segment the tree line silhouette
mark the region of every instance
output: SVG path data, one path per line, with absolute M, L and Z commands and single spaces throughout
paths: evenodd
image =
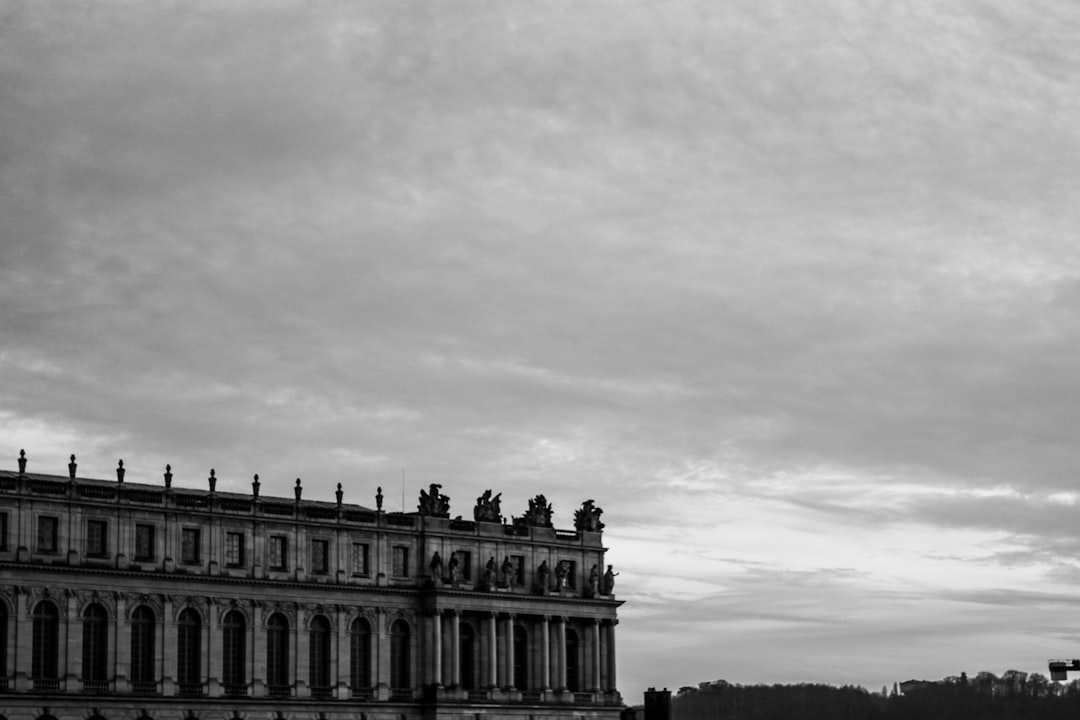
M 936 681 L 909 681 L 875 693 L 861 687 L 816 684 L 774 685 L 739 685 L 720 680 L 700 684 L 697 688 L 683 686 L 672 699 L 672 720 L 1056 720 L 1080 718 L 1080 680 L 1056 684 L 1040 674 L 1009 670 L 999 677 L 989 672 L 981 672 L 971 679 L 965 673 Z

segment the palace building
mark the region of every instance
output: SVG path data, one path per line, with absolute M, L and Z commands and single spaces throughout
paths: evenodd
M 574 530 L 554 529 L 550 504 L 538 494 L 518 518 L 503 519 L 499 496 L 487 491 L 472 506 L 472 519 L 450 518 L 450 500 L 437 484 L 420 491 L 417 512 L 383 512 L 381 488 L 372 507 L 344 503 L 341 483 L 334 501 L 305 500 L 300 479 L 291 498 L 262 496 L 257 475 L 250 493 L 217 492 L 213 469 L 204 490 L 174 487 L 168 466 L 161 484 L 127 482 L 122 460 L 115 480 L 79 478 L 73 455 L 66 476 L 28 472 L 26 454 L 20 453 L 17 472 L 0 470 L 0 720 L 362 720 L 590 718 L 616 720 L 624 708 L 616 683 L 614 574 L 606 563 L 599 509 L 588 499 L 574 514 Z

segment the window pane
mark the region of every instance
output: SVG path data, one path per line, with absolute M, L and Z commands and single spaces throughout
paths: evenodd
M 155 617 L 153 611 L 149 608 L 144 606 L 137 609 L 132 617 L 131 638 L 131 681 L 146 683 L 156 681 L 156 674 L 154 670 L 154 651 Z
M 55 552 L 57 549 L 57 535 L 58 519 L 55 517 L 41 516 L 38 520 L 38 550 L 45 552 Z
M 33 615 L 32 646 L 32 677 L 36 679 L 57 679 L 58 612 L 55 606 L 48 602 L 41 602 L 36 608 Z
M 185 563 L 196 563 L 200 562 L 200 530 L 193 528 L 182 528 L 181 549 L 181 560 Z
M 391 631 L 391 648 L 390 666 L 391 676 L 390 681 L 392 689 L 407 689 L 411 687 L 410 668 L 409 626 L 402 620 L 396 620 L 392 626 Z
M 329 541 L 316 539 L 311 542 L 311 567 L 313 573 L 326 574 L 329 570 Z
M 152 560 L 154 557 L 154 529 L 153 525 L 138 524 L 135 527 L 135 559 L 140 560 Z
M 183 685 L 195 685 L 201 683 L 201 622 L 197 613 L 189 608 L 181 613 L 178 624 L 178 643 L 177 650 L 178 672 L 178 682 Z
M 287 566 L 287 544 L 285 536 L 271 536 L 270 539 L 269 549 L 270 567 L 274 569 L 285 569 Z
M 107 620 L 105 610 L 100 606 L 95 604 L 89 606 L 83 615 L 83 659 L 82 676 L 84 682 L 103 682 L 107 680 L 106 674 L 108 653 L 107 638 Z
M 309 662 L 310 682 L 313 687 L 325 689 L 330 687 L 329 671 L 330 667 L 330 628 L 329 623 L 324 617 L 317 617 L 312 620 L 309 636 Z
M 87 520 L 86 554 L 92 556 L 102 556 L 106 555 L 107 522 L 99 520 Z
M 246 685 L 245 649 L 246 624 L 242 615 L 235 610 L 229 612 L 224 619 L 223 624 L 223 680 L 225 684 L 234 686 Z
M 352 553 L 352 575 L 358 575 L 365 576 L 369 574 L 368 566 L 369 558 L 369 548 L 367 544 L 361 543 L 354 543 Z
M 226 564 L 232 566 L 240 566 L 244 564 L 244 537 L 243 533 L 238 533 L 230 532 L 226 534 L 226 545 L 225 550 L 226 558 Z
M 362 618 L 357 618 L 352 626 L 350 649 L 350 684 L 353 689 L 367 688 L 371 686 L 370 673 L 370 660 L 371 638 L 370 625 Z
M 394 547 L 392 558 L 392 575 L 395 577 L 407 577 L 409 574 L 409 569 L 408 548 L 404 547 Z

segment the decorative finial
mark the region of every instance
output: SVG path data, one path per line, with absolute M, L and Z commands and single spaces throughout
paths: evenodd
M 301 482 L 300 478 L 296 478 L 296 484 L 294 489 L 295 497 L 296 501 L 299 502 L 301 498 L 302 492 Z
M 259 495 L 260 483 L 258 474 L 255 474 L 253 480 L 252 485 L 252 489 L 253 497 L 257 499 Z
M 342 504 L 343 499 L 343 495 L 342 484 L 339 482 L 337 485 L 337 489 L 335 494 L 337 501 L 337 505 L 340 507 Z
M 75 479 L 77 466 L 76 462 L 76 457 L 73 453 L 70 457 L 70 461 L 68 466 L 70 479 Z
M 166 467 L 166 471 L 164 474 L 164 480 L 166 489 L 172 488 L 171 486 L 173 475 L 171 471 L 171 465 L 167 463 Z
M 377 487 L 376 500 L 377 510 L 381 512 L 383 505 L 383 495 L 381 486 Z
M 123 466 L 123 461 L 121 458 L 118 462 L 118 466 L 116 470 L 118 483 L 123 483 L 124 480 L 125 470 Z
M 21 475 L 25 475 L 26 466 L 27 460 L 25 454 L 25 450 L 20 450 L 18 461 L 19 473 Z
M 216 485 L 217 479 L 215 475 L 215 470 L 211 468 L 209 479 L 208 477 L 209 490 L 211 493 L 215 492 Z

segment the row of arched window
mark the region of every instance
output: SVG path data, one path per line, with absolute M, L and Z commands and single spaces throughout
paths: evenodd
M 52 601 L 42 600 L 31 612 L 32 626 L 31 676 L 37 689 L 55 689 L 59 683 L 59 609 Z M 100 603 L 90 603 L 82 613 L 82 678 L 84 690 L 107 691 L 109 684 L 109 646 L 108 613 Z M 187 607 L 177 617 L 176 658 L 177 680 L 181 694 L 202 694 L 204 681 L 203 622 L 199 612 Z M 142 604 L 131 613 L 129 675 L 134 692 L 156 692 L 158 679 L 155 646 L 156 614 L 151 607 Z M 247 662 L 248 626 L 245 616 L 236 609 L 224 614 L 221 624 L 222 681 L 226 694 L 246 695 L 249 682 Z M 266 620 L 266 684 L 271 695 L 288 695 L 292 686 L 289 619 L 283 613 L 273 613 Z M 308 631 L 308 682 L 314 694 L 329 695 L 334 682 L 331 676 L 332 626 L 326 617 L 317 614 L 311 621 Z M 350 684 L 355 692 L 372 687 L 371 666 L 372 627 L 366 618 L 355 618 L 350 627 Z M 411 688 L 410 657 L 410 626 L 404 619 L 397 619 L 390 627 L 390 686 L 396 689 Z M 0 676 L 6 677 L 7 608 L 0 602 Z
M 177 615 L 175 651 L 177 690 L 181 695 L 203 695 L 206 678 L 204 643 L 206 629 L 200 612 L 187 607 Z M 32 614 L 31 678 L 36 689 L 59 689 L 59 608 L 49 599 L 35 604 Z M 81 615 L 82 648 L 81 675 L 84 690 L 105 692 L 109 690 L 110 678 L 108 611 L 101 603 L 90 603 Z M 131 612 L 129 674 L 132 692 L 157 692 L 161 659 L 156 652 L 157 615 L 152 607 L 140 605 Z M 248 654 L 250 648 L 247 617 L 236 609 L 226 612 L 220 624 L 221 680 L 225 695 L 247 695 L 250 682 Z M 265 626 L 265 681 L 269 695 L 290 696 L 293 682 L 291 663 L 294 649 L 290 648 L 291 629 L 288 616 L 276 611 L 267 618 Z M 315 615 L 308 626 L 308 684 L 314 696 L 329 696 L 337 680 L 332 675 L 333 630 L 326 616 Z M 354 695 L 364 695 L 374 686 L 372 662 L 373 628 L 367 619 L 359 616 L 349 625 L 349 683 Z M 400 618 L 391 623 L 389 639 L 389 685 L 394 690 L 408 690 L 412 687 L 411 630 L 409 623 Z M 480 645 L 476 630 L 467 622 L 459 625 L 459 651 L 460 685 L 467 690 L 479 689 Z M 528 638 L 525 627 L 513 626 L 513 685 L 520 689 L 530 688 Z M 577 634 L 569 627 L 565 631 L 565 678 L 567 690 L 581 690 L 580 646 Z M 8 608 L 0 601 L 0 677 L 6 677 Z

